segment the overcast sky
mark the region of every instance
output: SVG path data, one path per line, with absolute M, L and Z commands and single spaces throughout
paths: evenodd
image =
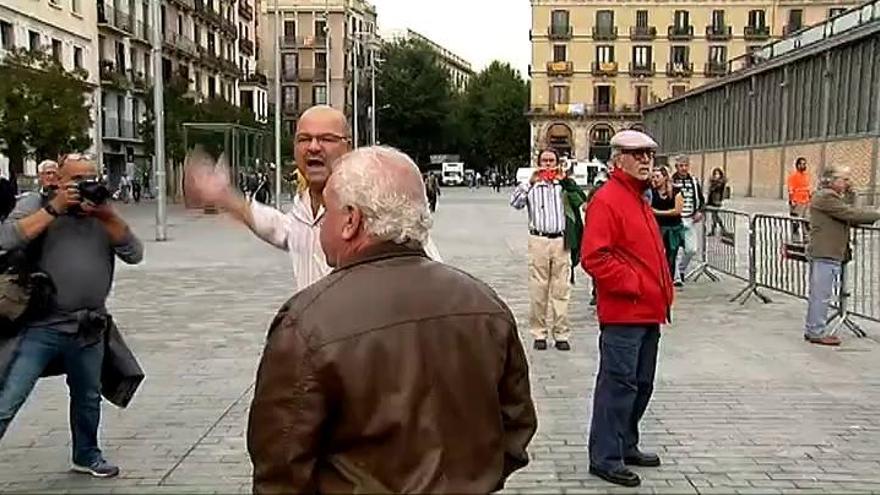
M 528 36 L 531 22 L 530 0 L 370 0 L 376 6 L 380 29 L 401 28 L 411 28 L 456 53 L 472 63 L 476 71 L 481 69 L 496 59 L 511 63 L 526 79 L 528 65 L 530 61 L 530 44 Z

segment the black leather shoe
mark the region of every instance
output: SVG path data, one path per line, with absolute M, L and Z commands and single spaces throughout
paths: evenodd
M 566 341 L 556 341 L 555 344 L 556 349 L 560 351 L 570 351 L 571 349 L 570 344 Z
M 546 339 L 536 339 L 534 342 L 534 349 L 539 350 L 545 350 L 548 348 Z
M 638 453 L 624 457 L 624 463 L 629 466 L 652 467 L 657 467 L 661 465 L 661 461 L 658 455 L 651 453 L 636 452 Z
M 628 487 L 635 487 L 640 485 L 641 481 L 638 475 L 628 469 L 623 467 L 610 471 L 601 470 L 590 465 L 589 472 L 592 474 L 610 483 Z

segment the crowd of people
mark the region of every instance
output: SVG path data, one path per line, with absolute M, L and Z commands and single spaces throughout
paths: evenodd
M 502 489 L 511 474 L 529 464 L 528 447 L 538 427 L 528 365 L 515 318 L 506 303 L 485 283 L 443 261 L 429 234 L 439 188 L 404 152 L 382 146 L 353 150 L 346 116 L 333 108 L 318 105 L 300 115 L 293 138 L 298 181 L 290 211 L 281 212 L 234 186 L 229 170 L 197 151 L 187 158 L 186 191 L 191 204 L 218 206 L 269 244 L 290 254 L 293 296 L 282 306 L 269 328 L 246 428 L 255 492 L 423 492 L 484 493 Z M 661 466 L 659 455 L 641 450 L 639 424 L 652 398 L 662 326 L 670 322 L 676 285 L 683 285 L 707 207 L 722 205 L 727 185 L 722 171 L 713 172 L 707 200 L 685 157 L 674 157 L 675 173 L 654 164 L 657 142 L 642 132 L 627 129 L 611 137 L 610 175 L 588 196 L 571 178 L 554 149 L 541 150 L 534 175 L 513 189 L 510 206 L 528 211 L 529 326 L 535 351 L 571 351 L 568 311 L 574 270 L 582 269 L 592 278 L 599 324 L 599 356 L 589 440 L 589 472 L 610 483 L 633 487 L 642 482 L 631 466 Z M 143 246 L 110 203 L 95 199 L 98 171 L 93 158 L 73 153 L 58 160 L 57 169 L 41 169 L 41 191 L 22 196 L 0 226 L 0 250 L 26 254 L 28 280 L 49 280 L 47 291 L 30 291 L 24 311 L 16 316 L 0 305 L 4 325 L 0 340 L 0 439 L 37 382 L 53 361 L 63 367 L 70 390 L 73 470 L 99 477 L 115 477 L 121 469 L 104 458 L 98 444 L 102 371 L 108 323 L 106 300 L 113 280 L 115 259 L 137 264 L 143 257 Z M 880 215 L 851 207 L 842 199 L 849 186 L 845 169 L 831 166 L 823 172 L 821 190 L 810 198 L 811 255 L 814 259 L 813 285 L 819 287 L 840 270 L 849 225 L 877 220 Z M 810 342 L 824 339 L 822 295 L 811 298 L 806 334 Z M 18 336 L 14 350 L 4 343 L 12 333 Z M 726 232 L 722 221 L 713 215 L 712 226 Z M 3 291 L 15 286 L 7 279 Z

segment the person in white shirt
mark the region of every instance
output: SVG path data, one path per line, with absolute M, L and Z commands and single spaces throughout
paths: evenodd
M 343 113 L 329 106 L 319 105 L 308 109 L 299 118 L 294 139 L 294 155 L 300 179 L 291 209 L 287 214 L 255 201 L 249 201 L 232 187 L 227 170 L 212 163 L 209 158 L 196 158 L 187 165 L 187 196 L 199 203 L 216 205 L 226 210 L 246 225 L 260 238 L 270 244 L 289 253 L 292 261 L 295 290 L 299 292 L 331 272 L 319 243 L 320 225 L 324 217 L 323 190 L 331 172 L 331 165 L 351 150 L 351 141 L 348 133 L 349 125 Z M 438 261 L 443 261 L 430 239 L 425 247 L 428 256 Z

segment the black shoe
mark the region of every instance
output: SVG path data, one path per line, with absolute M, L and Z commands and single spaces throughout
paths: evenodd
M 652 467 L 658 467 L 661 465 L 661 461 L 658 455 L 651 453 L 636 452 L 635 454 L 624 457 L 624 463 L 629 466 Z
M 571 349 L 570 344 L 566 341 L 556 341 L 555 344 L 556 349 L 560 351 L 570 351 Z
M 534 349 L 539 350 L 545 350 L 548 348 L 546 339 L 536 339 L 534 342 Z
M 638 475 L 624 467 L 618 468 L 612 471 L 601 470 L 590 465 L 589 472 L 592 474 L 610 483 L 628 487 L 635 487 L 640 485 L 641 481 Z
M 589 306 L 595 307 L 597 305 L 597 301 L 595 297 L 592 297 L 589 302 Z

